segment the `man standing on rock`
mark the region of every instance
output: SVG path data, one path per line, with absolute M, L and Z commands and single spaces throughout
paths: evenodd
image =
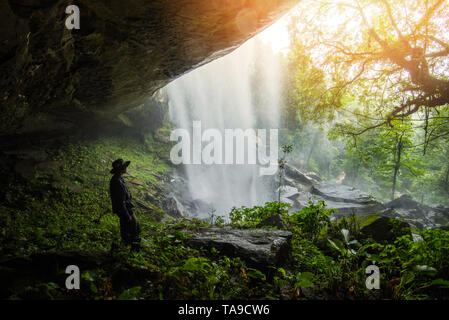
M 132 201 L 132 197 L 128 188 L 123 178 L 122 177 L 127 171 L 130 161 L 123 162 L 125 161 L 122 159 L 117 159 L 112 164 L 113 169 L 110 172 L 113 176 L 110 181 L 110 194 L 113 212 L 119 216 L 120 220 L 120 229 L 122 241 L 122 244 L 131 245 L 131 250 L 139 252 L 141 239 L 139 237 L 140 231 L 140 227 L 135 216 L 134 211 L 135 207 Z

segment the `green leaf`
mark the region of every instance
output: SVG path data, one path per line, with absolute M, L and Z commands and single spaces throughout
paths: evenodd
M 248 268 L 246 273 L 248 277 L 256 279 L 265 280 L 266 278 L 265 274 L 260 271 L 256 269 L 250 268 Z
M 431 285 L 437 286 L 441 288 L 449 288 L 449 280 L 441 279 L 436 279 L 431 282 Z
M 312 281 L 314 276 L 312 273 L 308 272 L 304 272 L 302 273 L 298 273 L 296 279 L 295 288 L 302 287 L 313 287 L 314 285 L 314 283 Z
M 120 300 L 137 300 L 137 296 L 140 292 L 141 291 L 141 287 L 140 286 L 136 286 L 125 290 L 119 295 L 117 299 Z

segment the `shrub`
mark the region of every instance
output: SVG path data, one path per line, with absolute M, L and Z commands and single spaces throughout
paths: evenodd
M 288 215 L 288 209 L 291 205 L 275 201 L 273 202 L 268 202 L 263 206 L 255 206 L 251 208 L 244 207 L 238 208 L 232 208 L 229 217 L 232 227 L 255 227 L 263 220 L 271 216 L 278 214 L 284 219 L 287 219 Z
M 330 224 L 330 215 L 336 210 L 332 209 L 326 209 L 325 201 L 321 201 L 316 205 L 310 200 L 309 206 L 302 209 L 301 211 L 293 213 L 290 218 L 290 221 L 294 227 L 300 228 L 301 233 L 309 239 L 313 241 L 317 240 L 317 239 L 321 232 L 325 230 Z

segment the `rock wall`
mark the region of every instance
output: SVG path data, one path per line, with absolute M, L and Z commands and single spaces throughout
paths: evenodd
M 133 108 L 145 106 L 145 102 L 158 89 L 177 77 L 199 66 L 230 52 L 287 12 L 298 0 L 111 0 L 105 1 L 79 0 L 70 2 L 59 0 L 0 0 L 0 99 L 2 107 L 0 113 L 0 136 L 53 131 L 68 131 L 90 123 L 97 126 L 99 120 L 116 119 L 118 115 Z M 80 7 L 80 29 L 67 30 L 64 22 L 68 16 L 64 11 L 69 3 Z

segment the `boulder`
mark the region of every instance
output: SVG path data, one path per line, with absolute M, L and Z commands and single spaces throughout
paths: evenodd
M 445 207 L 442 205 L 438 205 L 435 207 L 433 207 L 433 209 L 446 215 L 449 215 L 449 207 Z
M 319 203 L 319 201 L 325 201 L 327 209 L 336 209 L 337 211 L 332 215 L 337 217 L 340 216 L 347 216 L 353 214 L 362 215 L 366 214 L 375 213 L 385 209 L 382 204 L 376 202 L 363 204 L 359 203 L 348 202 L 342 201 L 336 201 L 330 200 L 322 196 L 316 195 L 309 192 L 301 192 L 294 200 L 294 204 L 296 208 L 301 209 L 308 206 L 310 201 L 315 205 Z
M 449 222 L 449 213 L 442 207 L 436 207 L 436 208 L 421 204 L 408 195 L 402 195 L 402 196 L 389 202 L 385 206 L 388 208 L 381 214 L 394 218 L 402 218 L 415 228 L 420 230 L 433 228 L 448 224 Z
M 165 212 L 168 215 L 175 218 L 178 218 L 186 216 L 187 214 L 185 209 L 181 202 L 174 196 L 172 196 L 167 198 L 162 201 L 162 208 Z
M 312 171 L 308 172 L 306 172 L 305 175 L 310 179 L 317 181 L 317 182 L 321 182 L 322 180 L 318 174 Z
M 413 200 L 411 196 L 404 194 L 398 198 L 393 200 L 387 204 L 387 207 L 395 209 L 397 208 L 408 209 L 415 209 L 421 207 L 422 205 Z
M 206 201 L 199 199 L 194 199 L 194 200 L 190 202 L 190 212 L 192 212 L 196 214 L 196 215 L 205 214 L 213 212 L 214 208 L 212 204 L 206 202 Z
M 280 194 L 280 201 L 287 204 L 291 205 L 294 212 L 294 209 L 299 209 L 295 206 L 295 202 L 294 200 L 297 196 L 301 195 L 300 194 L 297 188 L 289 185 L 285 185 L 281 187 Z M 279 192 L 279 187 L 276 191 L 276 194 L 280 193 Z
M 378 204 L 371 195 L 355 188 L 348 186 L 339 184 L 327 183 L 321 183 L 313 186 L 312 193 L 320 196 L 325 199 L 337 202 L 355 203 L 364 205 L 371 204 Z
M 239 257 L 246 262 L 248 266 L 261 270 L 268 271 L 269 265 L 279 266 L 285 264 L 288 260 L 292 233 L 287 231 L 272 229 L 233 229 L 229 227 L 223 228 L 201 228 L 197 231 L 185 231 L 193 236 L 187 240 L 187 244 L 200 249 L 208 249 L 215 248 L 223 255 L 234 257 Z
M 296 168 L 286 163 L 285 168 L 285 178 L 289 181 L 293 180 L 294 182 L 302 185 L 306 187 L 312 187 L 315 181 L 302 172 Z
M 281 197 L 288 198 L 293 198 L 299 194 L 299 192 L 297 188 L 290 186 L 282 186 L 281 189 Z M 276 191 L 279 192 L 279 189 Z
M 411 235 L 411 229 L 408 223 L 401 221 L 395 220 L 391 218 L 383 216 L 377 215 L 371 215 L 364 223 L 362 222 L 363 225 L 360 230 L 363 235 L 367 237 L 370 237 L 376 241 L 380 242 L 382 241 L 386 241 L 390 243 L 394 241 L 397 237 L 405 235 Z

